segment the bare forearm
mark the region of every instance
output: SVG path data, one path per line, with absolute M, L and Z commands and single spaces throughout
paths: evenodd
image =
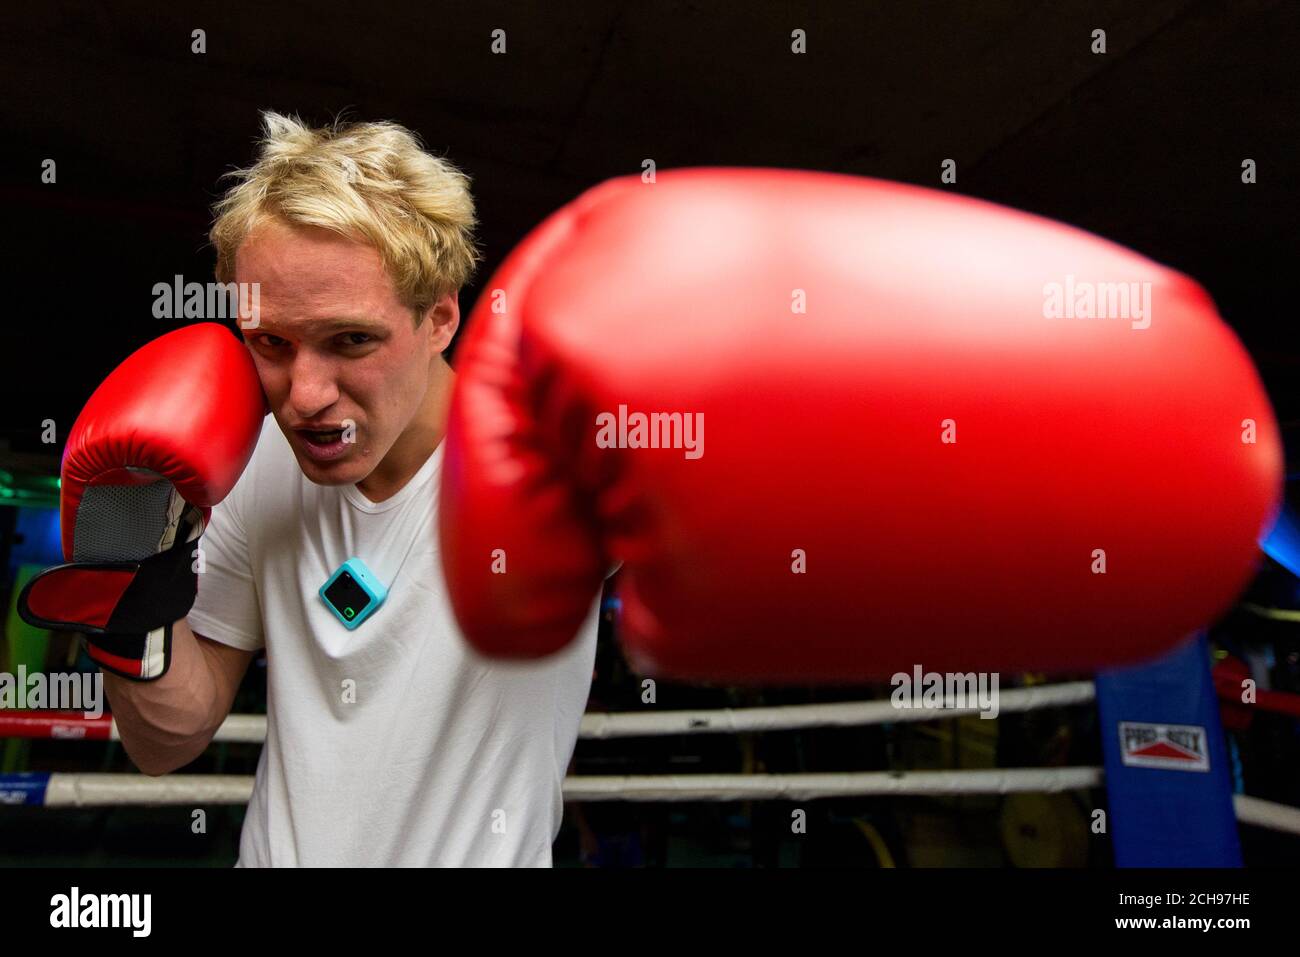
M 226 713 L 219 706 L 218 682 L 208 655 L 183 618 L 174 625 L 170 668 L 162 678 L 148 682 L 133 681 L 105 672 L 105 688 L 124 746 L 135 764 L 147 774 L 162 774 L 188 763 L 203 752 Z

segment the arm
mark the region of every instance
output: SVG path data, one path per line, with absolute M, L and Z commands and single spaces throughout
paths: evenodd
M 230 711 L 237 690 L 255 653 L 221 644 L 194 633 L 184 618 L 173 625 L 171 666 L 161 678 L 150 682 L 138 682 L 104 671 L 105 690 L 124 745 L 133 762 L 147 775 L 162 775 L 185 765 L 202 753 Z

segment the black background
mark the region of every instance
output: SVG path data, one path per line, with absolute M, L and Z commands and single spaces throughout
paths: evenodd
M 39 444 L 40 421 L 52 417 L 64 436 L 89 392 L 132 349 L 174 326 L 151 317 L 154 282 L 210 279 L 213 257 L 204 237 L 223 171 L 251 162 L 260 109 L 276 109 L 318 124 L 339 115 L 401 122 L 472 175 L 487 262 L 460 299 L 464 314 L 506 251 L 549 212 L 604 178 L 638 171 L 647 157 L 661 168 L 698 165 L 784 166 L 879 176 L 981 197 L 1082 226 L 1191 274 L 1207 287 L 1254 357 L 1284 425 L 1300 418 L 1300 346 L 1292 294 L 1300 226 L 1300 69 L 1300 6 L 1290 0 L 1127 2 L 736 2 L 431 2 L 144 5 L 55 1 L 0 12 L 6 296 L 0 332 L 0 457 L 56 472 L 58 451 Z M 491 30 L 506 30 L 507 55 L 490 53 Z M 939 184 L 940 163 L 956 160 L 957 184 Z M 794 28 L 807 31 L 808 54 L 789 52 Z M 1258 163 L 1258 183 L 1241 184 L 1241 161 Z M 57 161 L 58 183 L 41 184 L 41 162 Z M 1108 53 L 1090 52 L 1094 29 L 1106 30 Z M 207 53 L 190 51 L 195 29 L 206 30 Z

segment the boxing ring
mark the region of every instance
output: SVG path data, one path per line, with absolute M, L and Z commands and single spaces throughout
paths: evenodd
M 760 800 L 808 800 L 873 796 L 934 797 L 1070 792 L 1103 786 L 1107 777 L 1102 767 L 1079 767 L 773 774 L 727 774 L 568 776 L 563 783 L 565 801 L 698 802 Z M 655 713 L 587 713 L 582 720 L 578 737 L 589 740 L 660 736 L 754 733 L 824 728 L 846 728 L 952 719 L 980 713 L 976 708 L 899 709 L 888 701 L 868 701 L 732 709 L 680 710 Z M 126 773 L 52 773 L 0 774 L 0 804 L 76 807 L 191 805 L 238 805 L 250 800 L 254 778 L 250 775 L 170 775 L 155 777 Z M 119 736 L 110 715 L 90 719 L 77 712 L 0 712 L 0 738 L 117 741 Z M 1079 681 L 1003 691 L 999 698 L 999 713 L 1023 713 L 1045 708 L 1088 706 L 1097 700 L 1093 682 Z M 1237 793 L 1231 798 L 1238 823 L 1300 835 L 1300 809 Z M 266 733 L 266 717 L 261 715 L 232 715 L 218 728 L 213 743 L 263 743 Z

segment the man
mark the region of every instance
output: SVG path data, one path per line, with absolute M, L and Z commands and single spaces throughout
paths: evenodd
M 183 766 L 202 752 L 225 717 L 251 660 L 265 648 L 268 664 L 268 731 L 241 839 L 239 865 L 548 866 L 562 817 L 561 783 L 575 743 L 594 664 L 598 594 L 572 649 L 540 663 L 504 664 L 480 658 L 460 636 L 445 592 L 436 532 L 442 444 L 454 374 L 442 356 L 459 326 L 458 293 L 480 258 L 473 244 L 474 208 L 466 177 L 449 163 L 423 151 L 411 132 L 388 122 L 310 129 L 293 118 L 267 113 L 260 156 L 218 204 L 212 233 L 219 280 L 259 285 L 257 315 L 240 315 L 242 334 L 270 411 L 246 470 L 212 514 L 200 544 L 202 565 L 192 610 L 170 626 L 170 659 L 161 677 L 141 682 L 110 673 L 105 684 L 126 749 L 141 771 L 157 776 Z M 350 628 L 327 607 L 318 590 L 348 559 L 359 559 L 388 591 L 386 600 L 358 627 Z M 194 349 L 207 350 L 215 364 L 221 342 L 172 346 L 173 363 L 192 363 Z M 105 667 L 122 671 L 122 656 L 105 653 L 110 640 L 91 638 L 92 651 Z M 218 384 L 233 407 L 261 399 L 226 382 Z M 224 434 L 237 414 L 210 427 Z M 156 392 L 162 371 L 143 376 Z M 126 667 L 134 678 L 153 673 Z
M 714 682 L 848 682 L 917 674 L 1098 668 L 1158 656 L 1227 607 L 1249 577 L 1280 497 L 1281 445 L 1268 397 L 1249 359 L 1193 280 L 1081 231 L 975 201 L 896 184 L 810 171 L 703 168 L 608 180 L 551 215 L 506 259 L 471 318 L 453 396 L 438 356 L 455 327 L 456 232 L 429 223 L 470 225 L 469 201 L 391 126 L 317 133 L 272 117 L 262 159 L 222 204 L 214 234 L 223 276 L 264 285 L 258 326 L 244 330 L 254 358 L 194 326 L 151 344 L 95 393 L 69 439 L 64 471 L 64 548 L 75 564 L 43 574 L 36 598 L 50 620 L 56 591 L 93 628 L 92 655 L 126 674 L 157 679 L 174 644 L 173 675 L 144 692 L 114 684 L 127 743 L 146 770 L 163 771 L 197 754 L 225 713 L 250 649 L 266 642 L 271 680 L 270 734 L 245 835 L 243 861 L 545 863 L 549 840 L 536 791 L 544 777 L 557 827 L 560 783 L 590 676 L 595 593 L 612 560 L 628 560 L 621 591 L 623 650 L 638 673 Z M 175 594 L 204 510 L 224 496 L 262 386 L 281 429 L 265 428 L 249 471 L 213 516 L 199 598 L 187 620 L 211 641 L 196 639 L 153 593 Z M 396 596 L 354 630 L 312 594 L 342 562 L 358 559 Z M 1082 306 L 1133 288 L 1141 314 L 1061 313 L 1060 277 Z M 520 660 L 499 671 L 438 638 L 456 635 L 437 572 L 444 573 L 460 633 L 483 653 Z M 440 468 L 438 545 L 427 537 L 435 493 L 424 484 Z M 1140 481 L 1170 475 L 1157 492 Z

